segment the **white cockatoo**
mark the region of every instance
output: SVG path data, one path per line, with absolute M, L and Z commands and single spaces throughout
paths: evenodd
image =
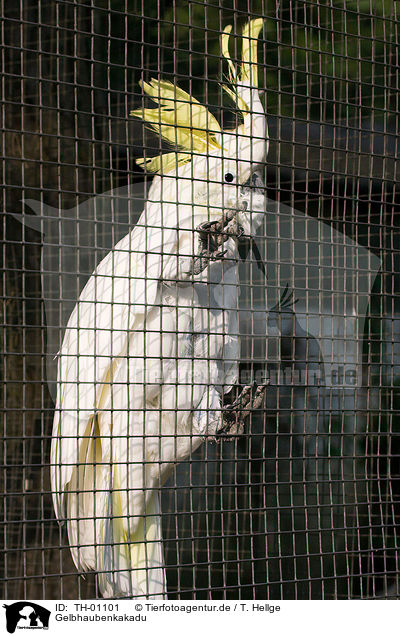
M 97 572 L 99 589 L 104 597 L 165 598 L 166 588 L 161 531 L 159 489 L 177 463 L 188 457 L 206 438 L 243 430 L 236 412 L 241 408 L 242 418 L 261 403 L 263 386 L 251 391 L 247 386 L 227 408 L 222 400 L 238 379 L 238 245 L 241 235 L 251 237 L 264 216 L 264 190 L 253 168 L 265 159 L 267 148 L 265 117 L 257 86 L 257 41 L 262 25 L 262 19 L 251 20 L 242 30 L 242 60 L 238 72 L 229 55 L 230 25 L 221 36 L 222 52 L 229 65 L 230 88 L 223 86 L 241 111 L 243 121 L 236 130 L 223 131 L 208 109 L 177 86 L 159 79 L 141 85 L 159 107 L 133 111 L 176 148 L 174 152 L 141 161 L 147 169 L 156 173 L 140 221 L 101 262 L 86 285 L 68 322 L 58 360 L 58 389 L 51 454 L 51 475 L 57 519 L 66 522 L 72 557 L 79 570 Z

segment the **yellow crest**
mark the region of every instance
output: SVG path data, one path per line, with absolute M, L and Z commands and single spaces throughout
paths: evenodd
M 139 165 L 145 166 L 148 171 L 159 173 L 167 173 L 192 160 L 192 154 L 206 154 L 214 150 L 221 151 L 221 129 L 217 120 L 207 108 L 182 89 L 168 81 L 151 79 L 150 83 L 141 82 L 141 87 L 157 104 L 157 108 L 145 108 L 131 111 L 130 115 L 143 120 L 153 130 L 177 150 L 151 158 L 136 160 Z M 221 38 L 221 52 L 228 62 L 231 87 L 223 85 L 224 89 L 244 115 L 249 112 L 251 106 L 238 93 L 238 87 L 245 86 L 252 88 L 258 88 L 257 65 L 257 40 L 264 21 L 260 18 L 252 21 L 242 29 L 242 62 L 239 74 L 229 54 L 229 40 L 232 27 L 230 25 L 225 28 Z

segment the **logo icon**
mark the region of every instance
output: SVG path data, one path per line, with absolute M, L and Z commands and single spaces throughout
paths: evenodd
M 47 609 L 39 605 L 29 601 L 20 601 L 10 605 L 4 604 L 3 606 L 6 611 L 6 624 L 7 630 L 10 634 L 14 633 L 16 629 L 48 629 L 49 621 L 51 612 Z

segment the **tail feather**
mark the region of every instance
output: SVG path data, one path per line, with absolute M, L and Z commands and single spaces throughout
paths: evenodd
M 131 537 L 127 536 L 123 526 L 123 519 L 116 514 L 120 504 L 114 500 L 120 496 L 114 492 L 109 495 L 109 513 L 105 521 L 104 536 L 104 558 L 98 578 L 100 591 L 105 598 L 133 596 L 161 600 L 166 598 L 165 592 L 166 588 L 161 530 L 161 522 L 159 496 L 157 492 L 153 493 L 146 507 L 145 514 L 140 520 L 137 529 Z
M 109 491 L 109 466 L 106 462 L 107 457 L 104 452 L 106 444 L 100 441 L 97 418 L 91 418 L 87 426 L 79 451 L 79 462 L 72 472 L 71 479 L 64 490 L 63 497 L 66 513 L 68 536 L 72 558 L 78 570 L 97 570 L 99 566 L 100 555 L 102 548 L 98 541 L 102 535 L 107 499 Z
M 120 481 L 116 463 L 110 473 L 110 445 L 107 437 L 100 438 L 99 419 L 94 417 L 88 425 L 79 453 L 79 464 L 75 468 L 70 481 L 65 492 L 68 534 L 72 557 L 77 568 L 82 571 L 93 570 L 97 572 L 100 591 L 104 597 L 138 597 L 160 599 L 166 598 L 166 584 L 164 566 L 159 495 L 156 490 L 152 493 L 138 519 L 133 510 L 130 514 L 122 503 Z M 129 533 L 129 525 L 135 528 Z

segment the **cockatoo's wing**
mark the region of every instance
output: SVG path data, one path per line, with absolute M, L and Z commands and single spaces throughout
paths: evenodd
M 156 490 L 151 493 L 142 510 L 130 513 L 146 515 L 133 532 L 129 531 L 129 505 L 117 486 L 126 469 L 118 455 L 118 443 L 112 444 L 111 439 L 116 434 L 118 442 L 128 431 L 118 429 L 118 416 L 113 427 L 110 416 L 110 395 L 114 380 L 118 383 L 119 367 L 126 368 L 131 333 L 144 330 L 147 315 L 156 301 L 160 279 L 177 248 L 177 228 L 160 227 L 160 204 L 150 203 L 146 207 L 136 227 L 103 259 L 86 285 L 69 320 L 59 356 L 58 389 L 51 455 L 51 473 L 54 504 L 58 520 L 66 519 L 72 556 L 78 569 L 99 571 L 98 583 L 103 596 L 147 596 L 163 598 L 165 587 L 158 495 Z M 113 404 L 117 412 L 127 412 L 126 395 L 123 403 Z
M 135 228 L 115 246 L 99 265 L 85 287 L 69 320 L 59 358 L 58 382 L 59 386 L 53 432 L 52 461 L 51 466 L 55 508 L 60 519 L 64 518 L 63 493 L 71 478 L 85 436 L 90 435 L 91 419 L 101 407 L 105 399 L 105 393 L 112 383 L 119 357 L 126 355 L 130 332 L 143 328 L 146 314 L 155 302 L 162 268 L 176 249 L 177 237 L 176 229 L 160 228 L 159 205 L 153 204 L 147 206 Z

